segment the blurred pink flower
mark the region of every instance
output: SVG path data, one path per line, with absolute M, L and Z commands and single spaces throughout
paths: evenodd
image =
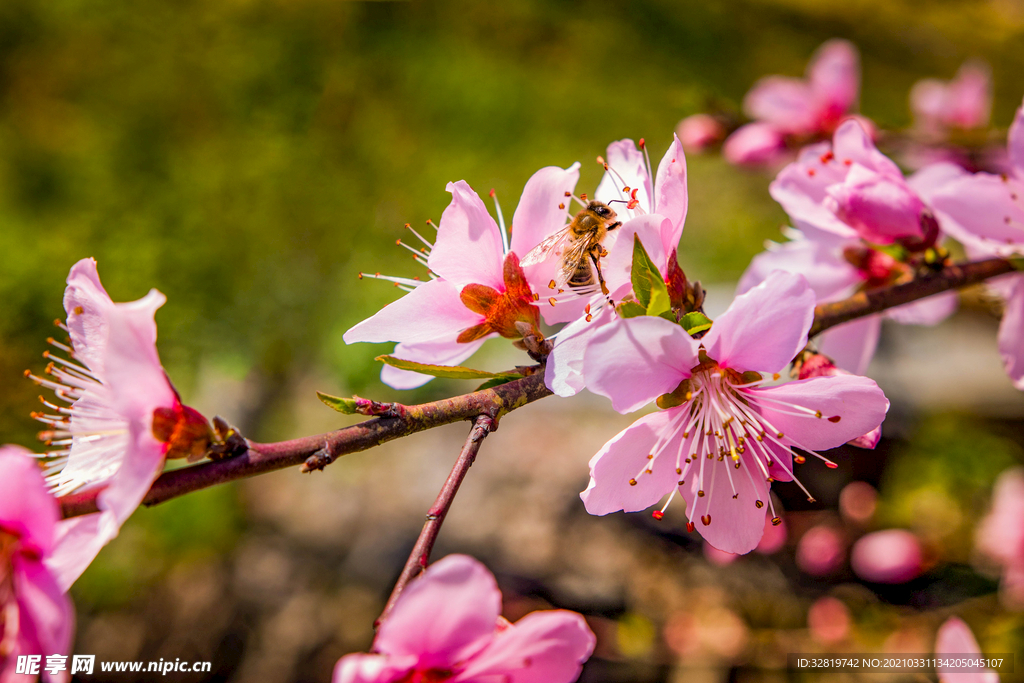
M 685 154 L 678 138 L 674 138 L 654 174 L 647 153 L 646 144 L 642 139 L 640 148 L 629 138 L 608 145 L 606 159 L 607 169 L 595 192 L 595 198 L 606 203 L 614 202 L 623 225 L 605 238 L 604 246 L 610 254 L 602 260 L 602 266 L 613 300 L 618 301 L 631 290 L 631 269 L 635 235 L 639 239 L 662 275 L 666 277 L 683 232 L 688 203 Z M 589 300 L 579 297 L 553 307 L 542 306 L 546 322 L 572 321 L 556 334 L 555 346 L 547 361 L 545 380 L 548 387 L 561 397 L 575 395 L 584 387 L 583 364 L 584 352 L 593 334 L 615 317 L 602 294 L 596 294 Z M 527 242 L 543 239 L 547 235 L 535 233 Z M 521 224 L 517 221 L 514 237 L 519 234 Z
M 810 633 L 813 639 L 822 644 L 829 645 L 840 642 L 847 638 L 851 629 L 851 618 L 849 610 L 844 602 L 834 597 L 825 596 L 815 601 L 808 610 L 807 622 Z
M 44 563 L 53 551 L 60 512 L 56 501 L 49 493 L 36 463 L 27 450 L 16 446 L 1 446 L 0 451 L 0 683 L 34 680 L 36 677 L 15 673 L 18 656 L 64 654 L 69 653 L 74 625 L 74 608 L 68 596 Z M 66 680 L 66 675 L 54 676 L 44 674 L 48 680 Z
M 802 571 L 813 576 L 826 576 L 835 572 L 843 565 L 845 558 L 846 540 L 840 531 L 829 525 L 818 525 L 805 532 L 797 544 L 795 560 Z
M 727 159 L 733 163 L 746 164 L 769 164 L 779 159 L 786 145 L 786 136 L 804 139 L 830 135 L 856 105 L 859 92 L 859 60 L 856 48 L 847 40 L 830 40 L 819 48 L 808 65 L 806 80 L 773 75 L 762 79 L 747 93 L 744 103 L 745 112 L 754 122 L 738 129 L 725 143 L 724 150 Z
M 967 657 L 981 655 L 981 650 L 969 627 L 959 617 L 950 617 L 941 626 L 936 636 L 935 651 L 936 657 Z M 946 667 L 937 667 L 939 683 L 999 683 L 999 677 L 997 673 L 987 668 L 982 671 L 960 671 L 950 670 Z
M 1012 468 L 1002 473 L 995 484 L 991 509 L 978 528 L 976 538 L 977 549 L 1003 567 L 1001 594 L 1004 605 L 1013 609 L 1024 609 L 1024 468 Z
M 840 493 L 839 502 L 839 510 L 844 519 L 859 524 L 865 524 L 870 521 L 874 514 L 877 504 L 878 494 L 874 487 L 864 481 L 854 481 L 844 487 Z
M 986 65 L 976 62 L 967 62 L 961 67 L 953 80 L 946 82 L 936 79 L 923 79 L 916 82 L 910 92 L 910 105 L 915 117 L 915 123 L 924 131 L 930 133 L 940 133 L 949 128 L 967 129 L 980 128 L 988 125 L 991 109 L 991 75 Z
M 349 654 L 339 660 L 334 671 L 333 683 L 422 683 L 502 681 L 509 683 L 570 683 L 579 677 L 582 665 L 594 650 L 595 638 L 581 615 L 563 610 L 533 612 L 512 625 L 500 617 L 501 595 L 493 576 L 481 563 L 467 556 L 451 555 L 432 565 L 405 589 L 387 620 L 381 624 L 372 647 L 373 654 Z
M 699 113 L 684 118 L 677 126 L 676 134 L 685 150 L 694 153 L 699 153 L 721 142 L 726 134 L 726 128 L 715 118 L 707 114 Z
M 1008 155 L 1013 168 L 1011 173 L 1000 175 L 985 173 L 963 174 L 953 179 L 935 192 L 932 203 L 947 233 L 962 243 L 972 258 L 991 257 L 1018 257 L 1024 254 L 1024 206 L 1020 203 L 1024 192 L 1024 107 L 1020 107 L 1008 135 Z M 990 285 L 1004 297 L 1006 303 L 997 341 L 1006 371 L 1016 387 L 1024 391 L 1024 275 L 1014 274 L 995 279 Z
M 614 321 L 597 332 L 587 348 L 584 361 L 588 389 L 611 399 L 613 408 L 625 414 L 656 400 L 664 410 L 643 417 L 607 443 L 590 462 L 591 482 L 581 495 L 590 514 L 645 510 L 667 494 L 680 493 L 687 502 L 688 529 L 696 528 L 711 545 L 728 552 L 747 553 L 757 546 L 763 531 L 771 481 L 793 479 L 793 448 L 802 449 L 834 465 L 814 451 L 833 448 L 880 425 L 889 404 L 874 381 L 854 376 L 821 377 L 765 387 L 807 344 L 807 333 L 813 316 L 814 296 L 803 277 L 779 272 L 737 299 L 699 342 L 678 325 L 659 317 L 646 316 Z
M 756 552 L 767 555 L 773 554 L 783 548 L 786 542 L 788 534 L 787 527 L 784 518 L 779 524 L 773 524 L 772 521 L 766 518 L 765 522 L 763 535 L 755 549 Z
M 856 541 L 851 552 L 851 565 L 854 573 L 864 580 L 877 583 L 895 584 L 907 582 L 919 575 L 923 568 L 923 556 L 920 543 L 915 535 L 907 531 L 899 529 L 888 529 L 867 534 Z
M 157 289 L 132 303 L 114 303 L 101 285 L 93 258 L 76 262 L 68 277 L 64 300 L 71 348 L 52 340 L 52 344 L 69 355 L 70 361 L 49 353 L 48 379 L 31 376 L 40 385 L 53 390 L 57 400 L 71 407 L 45 403 L 55 414 L 33 414 L 51 429 L 40 435 L 55 449 L 44 453 L 47 484 L 57 496 L 82 488 L 103 487 L 96 502 L 101 512 L 65 520 L 58 525 L 56 548 L 46 562 L 65 591 L 89 564 L 103 546 L 116 536 L 122 523 L 133 513 L 162 469 L 166 457 L 200 458 L 205 454 L 212 435 L 204 417 L 181 402 L 162 369 L 156 349 L 155 311 L 167 300 Z

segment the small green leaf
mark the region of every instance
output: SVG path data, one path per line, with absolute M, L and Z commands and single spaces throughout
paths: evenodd
M 1017 271 L 1024 271 L 1024 257 L 1011 257 L 1007 259 Z
M 686 314 L 680 319 L 680 324 L 691 336 L 698 333 L 703 332 L 711 328 L 713 322 L 702 313 L 695 311 Z
M 646 315 L 646 308 L 637 302 L 632 300 L 630 301 L 626 301 L 618 305 L 617 310 L 619 314 L 622 318 L 631 318 Z
M 499 378 L 518 379 L 520 375 L 513 373 L 495 373 L 458 366 L 446 366 L 423 364 L 383 354 L 375 359 L 379 361 L 402 370 L 412 371 L 437 377 L 456 379 L 495 379 Z
M 666 313 L 671 312 L 671 301 L 666 284 L 662 281 L 655 281 L 651 283 L 650 300 L 646 312 L 647 315 L 656 316 L 662 316 Z
M 318 398 L 326 405 L 336 411 L 345 414 L 354 414 L 357 412 L 356 407 L 356 400 L 349 398 L 343 398 L 334 396 L 317 391 Z
M 477 391 L 488 389 L 494 387 L 522 378 L 522 376 L 517 374 L 503 374 L 503 375 L 490 379 L 481 384 L 477 389 Z
M 652 288 L 656 287 L 658 283 L 667 290 L 663 277 L 649 257 L 638 236 L 634 234 L 634 246 L 631 273 L 631 280 L 634 293 L 639 303 L 646 309 L 650 306 Z

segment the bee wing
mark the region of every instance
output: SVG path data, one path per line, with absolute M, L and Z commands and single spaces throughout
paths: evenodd
M 556 252 L 559 257 L 565 250 L 568 242 L 571 241 L 572 235 L 569 224 L 562 229 L 548 237 L 528 252 L 520 261 L 520 265 L 524 267 L 536 264 L 542 262 L 550 255 Z
M 585 238 L 580 238 L 571 242 L 563 256 L 560 270 L 555 280 L 557 288 L 562 288 L 565 284 L 571 280 L 581 266 L 588 265 L 587 261 L 592 242 Z

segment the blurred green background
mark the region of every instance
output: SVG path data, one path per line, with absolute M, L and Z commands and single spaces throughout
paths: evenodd
M 1024 92 L 1024 6 L 1014 0 L 859 0 L 842 3 L 795 0 L 704 1 L 340 2 L 329 0 L 137 0 L 5 0 L 0 5 L 0 425 L 4 440 L 32 446 L 35 428 L 27 417 L 38 391 L 20 373 L 41 368 L 44 341 L 61 311 L 63 280 L 74 261 L 92 255 L 114 300 L 133 300 L 155 286 L 169 297 L 158 316 L 161 358 L 186 400 L 229 416 L 254 439 L 281 439 L 338 422 L 294 397 L 327 388 L 392 400 L 399 394 L 380 385 L 374 357 L 388 347 L 342 344 L 341 333 L 396 296 L 384 283 L 356 280 L 358 270 L 412 276 L 421 271 L 395 243 L 405 224 L 438 218 L 448 202 L 445 183 L 463 178 L 482 193 L 494 187 L 509 218 L 525 180 L 539 167 L 583 162 L 580 191 L 592 191 L 601 174 L 594 160 L 613 139 L 645 137 L 657 160 L 681 117 L 715 106 L 737 109 L 744 93 L 762 74 L 800 75 L 812 50 L 831 36 L 851 39 L 862 53 L 862 112 L 887 128 L 908 126 L 907 91 L 918 77 L 950 78 L 965 58 L 979 57 L 991 64 L 995 83 L 994 124 L 1006 127 Z M 261 518 L 250 489 L 223 487 L 138 514 L 76 589 L 82 628 L 96 642 L 153 623 L 153 600 L 165 600 L 179 568 L 229 565 L 267 529 L 294 556 L 293 536 Z M 689 276 L 707 283 L 732 283 L 786 218 L 767 195 L 767 176 L 732 169 L 716 157 L 688 157 L 691 204 L 680 255 Z M 962 424 L 967 433 L 989 434 L 988 418 L 952 404 L 958 418 L 894 407 L 894 451 L 932 463 L 924 487 L 954 499 L 962 489 L 955 467 L 972 457 L 939 439 L 931 456 L 912 455 L 921 424 Z M 325 680 L 333 656 L 368 643 L 368 624 L 358 623 L 354 636 L 310 664 L 263 669 L 221 656 L 219 677 Z M 1000 421 L 1002 456 L 973 469 L 962 513 L 975 522 L 997 472 L 1021 457 L 1018 407 Z M 908 526 L 919 512 L 905 505 L 922 466 L 892 467 L 886 523 Z M 217 631 L 216 651 L 252 652 L 244 633 L 267 616 L 255 608 Z M 175 656 L 172 636 L 147 633 L 137 652 Z M 437 382 L 401 400 L 429 400 L 466 388 Z M 951 557 L 966 562 L 971 532 L 965 522 L 957 543 Z M 579 451 L 568 489 L 585 482 L 587 453 Z M 381 586 L 371 583 L 360 618 L 371 617 Z M 350 551 L 340 540 L 337 551 L 315 554 L 326 568 Z M 624 622 L 635 642 L 654 617 Z M 626 673 L 606 680 L 665 680 L 667 668 L 653 676 Z M 605 423 L 591 438 L 598 445 L 613 434 Z M 879 468 L 864 477 L 882 487 Z M 389 495 L 405 496 L 399 480 Z M 331 585 L 351 585 L 334 573 Z

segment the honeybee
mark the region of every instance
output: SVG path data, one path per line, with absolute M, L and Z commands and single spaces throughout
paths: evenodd
M 595 275 L 603 293 L 609 295 L 600 266 L 600 259 L 608 254 L 601 243 L 608 232 L 621 226 L 621 222 L 615 220 L 617 216 L 616 212 L 603 202 L 591 200 L 584 209 L 578 212 L 569 224 L 540 243 L 524 256 L 520 264 L 525 267 L 541 262 L 553 254 L 560 257 L 561 263 L 558 273 L 551 285 L 552 289 L 560 289 L 565 285 L 577 289 L 593 286 L 595 282 Z

